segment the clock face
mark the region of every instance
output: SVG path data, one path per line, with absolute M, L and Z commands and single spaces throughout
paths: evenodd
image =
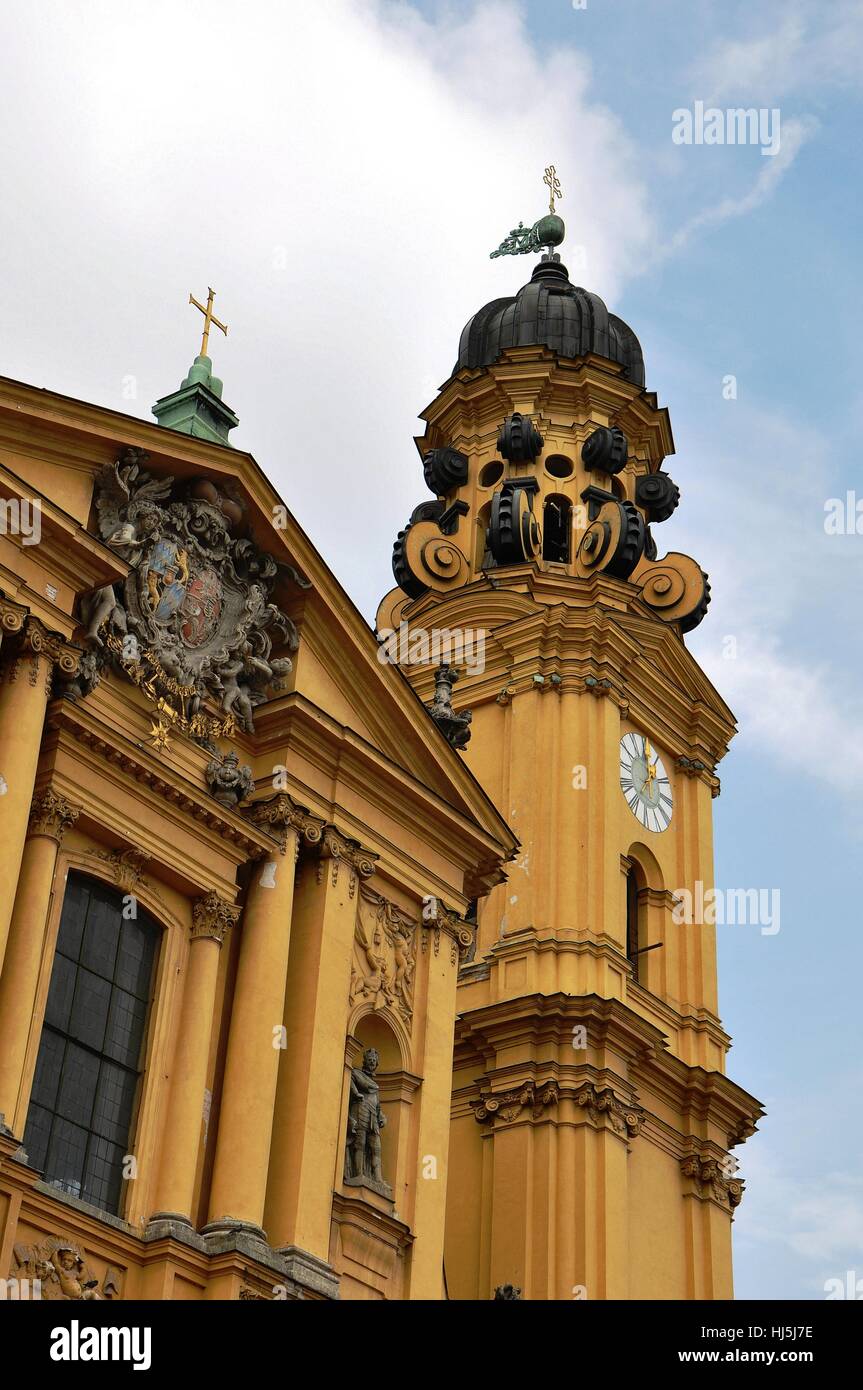
M 620 785 L 630 809 L 645 828 L 656 833 L 666 830 L 671 820 L 673 803 L 672 788 L 663 763 L 647 738 L 630 731 L 620 741 Z

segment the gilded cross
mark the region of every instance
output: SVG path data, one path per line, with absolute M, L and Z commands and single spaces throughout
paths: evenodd
M 228 326 L 216 318 L 212 308 L 215 295 L 215 291 L 208 287 L 208 299 L 206 307 L 197 301 L 191 293 L 189 299 L 190 304 L 197 308 L 204 316 L 204 327 L 200 355 L 205 357 L 207 353 L 209 334 L 211 325 L 215 326 L 227 336 Z
M 549 188 L 550 195 L 549 210 L 551 214 L 555 214 L 555 200 L 562 198 L 562 194 L 558 177 L 554 165 L 550 165 L 545 170 L 543 181 Z

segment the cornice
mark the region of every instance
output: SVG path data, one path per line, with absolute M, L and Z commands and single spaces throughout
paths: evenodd
M 479 807 L 475 816 L 446 800 L 439 790 L 429 787 L 354 731 L 345 727 L 297 691 L 279 698 L 277 710 L 265 705 L 257 723 L 264 737 L 264 747 L 257 746 L 258 755 L 271 749 L 283 757 L 287 748 L 294 755 L 317 767 L 331 784 L 340 782 L 357 789 L 390 818 L 396 818 L 401 826 L 460 867 L 466 876 L 466 897 L 480 896 L 505 878 L 503 866 L 517 851 L 518 841 L 496 812 L 487 830 L 479 819 Z
M 727 1137 L 727 1148 L 751 1135 L 764 1112 L 759 1102 L 721 1073 L 689 1065 L 669 1051 L 667 1035 L 618 1000 L 593 995 L 571 996 L 558 993 L 553 995 L 532 994 L 462 1012 L 456 1020 L 454 1068 L 470 1067 L 472 1056 L 488 1070 L 494 1070 L 496 1058 L 504 1048 L 510 1056 L 516 1046 L 535 1057 L 545 1050 L 571 1046 L 573 1026 L 580 1024 L 587 1028 L 588 1046 L 601 1050 L 609 1047 L 626 1062 L 630 1086 L 646 1088 L 660 1094 L 694 1131 L 700 1131 L 707 1122 L 715 1123 Z
M 146 788 L 163 804 L 166 815 L 186 819 L 197 829 L 210 831 L 232 848 L 232 857 L 239 862 L 260 857 L 272 848 L 273 838 L 237 814 L 222 807 L 202 788 L 196 787 L 163 762 L 131 743 L 115 730 L 107 730 L 94 721 L 84 705 L 64 700 L 55 700 L 49 708 L 47 722 L 49 730 L 58 735 L 70 735 L 77 745 L 86 749 L 98 760 L 114 768 L 124 781 Z

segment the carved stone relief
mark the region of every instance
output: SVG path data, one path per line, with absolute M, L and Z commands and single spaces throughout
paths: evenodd
M 410 1025 L 413 1012 L 413 991 L 418 922 L 381 896 L 362 885 L 360 892 L 356 922 L 349 1002 L 353 1005 L 361 1001 L 370 1001 L 375 1010 L 390 1009 Z
M 101 1277 L 95 1275 L 86 1262 L 80 1246 L 70 1237 L 48 1237 L 34 1245 L 16 1244 L 13 1249 L 15 1263 L 10 1272 L 10 1278 L 39 1282 L 41 1300 L 62 1301 L 110 1300 L 121 1295 L 122 1274 L 115 1268 L 109 1265 Z

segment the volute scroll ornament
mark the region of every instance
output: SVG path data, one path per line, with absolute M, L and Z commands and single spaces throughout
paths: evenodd
M 632 577 L 632 582 L 641 586 L 641 598 L 659 618 L 667 622 L 678 622 L 683 633 L 691 631 L 703 620 L 710 602 L 711 592 L 708 577 L 695 560 L 684 554 L 671 552 L 656 562 L 643 561 Z
M 625 467 L 628 451 L 628 442 L 623 432 L 617 427 L 599 427 L 587 439 L 582 447 L 582 460 L 586 468 L 615 475 Z
M 497 451 L 509 462 L 533 462 L 540 454 L 544 446 L 544 439 L 529 417 L 524 416 L 517 411 L 506 417 L 500 429 L 497 441 Z
M 432 449 L 424 456 L 423 463 L 424 478 L 427 486 L 437 496 L 441 498 L 467 482 L 469 463 L 467 456 L 460 451 L 450 447 Z
M 509 480 L 493 495 L 487 537 L 488 548 L 498 566 L 503 566 L 520 563 L 538 558 L 541 554 L 542 538 L 539 522 L 533 510 L 533 493 L 536 488 L 525 485 L 531 480 L 524 480 L 520 485 Z
M 712 1153 L 705 1151 L 692 1153 L 681 1159 L 681 1173 L 692 1182 L 695 1193 L 702 1198 L 712 1199 L 731 1212 L 741 1203 L 745 1187 L 743 1181 L 735 1176 L 737 1169 L 737 1162 L 729 1153 L 718 1158 Z
M 680 490 L 667 473 L 660 470 L 640 477 L 636 480 L 635 495 L 635 503 L 647 511 L 650 523 L 658 523 L 669 519 L 678 506 L 680 498 Z
M 628 501 L 609 500 L 603 504 L 585 532 L 577 553 L 576 561 L 579 572 L 584 575 L 600 572 L 622 580 L 629 579 L 642 557 L 646 539 L 646 531 L 644 521 L 637 507 Z
M 577 1105 L 587 1108 L 593 1122 L 599 1125 L 606 1122 L 619 1137 L 627 1139 L 636 1137 L 642 1130 L 645 1118 L 644 1113 L 639 1107 L 623 1102 L 610 1087 L 597 1087 L 589 1084 L 579 1089 L 576 1095 Z

